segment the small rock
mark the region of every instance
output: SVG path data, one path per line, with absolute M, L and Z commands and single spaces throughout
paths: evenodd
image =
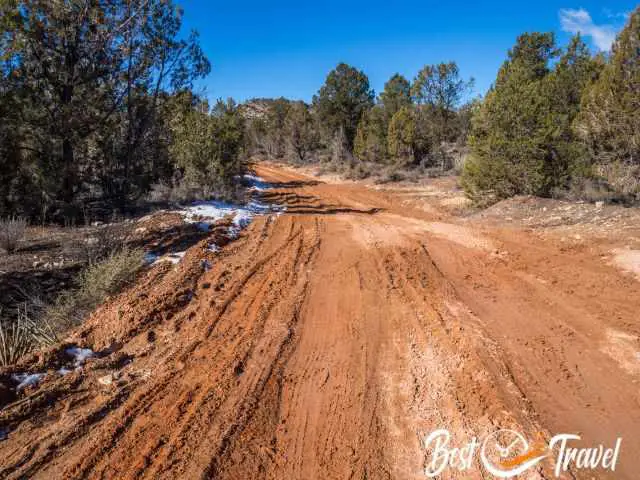
M 596 208 L 600 209 L 601 208 L 604 206 L 604 201 L 597 201 L 595 204 Z
M 98 382 L 103 385 L 108 386 L 112 385 L 113 383 L 113 375 L 111 374 L 109 374 L 102 377 L 98 378 Z

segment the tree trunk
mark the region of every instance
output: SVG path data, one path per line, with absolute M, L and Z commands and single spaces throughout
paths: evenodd
M 62 198 L 64 202 L 68 204 L 73 201 L 75 180 L 74 167 L 74 155 L 73 144 L 69 138 L 64 138 L 62 143 L 63 175 L 63 185 Z

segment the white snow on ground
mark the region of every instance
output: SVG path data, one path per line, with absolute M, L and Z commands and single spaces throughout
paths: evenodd
M 176 252 L 168 254 L 166 257 L 162 257 L 163 260 L 169 261 L 174 264 L 176 264 L 180 262 L 186 253 L 186 251 L 181 251 L 183 252 Z
M 253 218 L 257 215 L 264 215 L 273 213 L 280 214 L 285 211 L 285 207 L 270 205 L 257 200 L 253 200 L 244 205 L 235 204 L 228 202 L 216 200 L 196 202 L 179 212 L 184 216 L 186 222 L 194 223 L 198 223 L 198 228 L 204 231 L 208 231 L 210 224 L 229 216 L 232 216 L 232 225 L 229 232 L 233 238 L 239 235 L 240 231 L 250 224 Z M 272 187 L 269 184 L 259 177 L 252 175 L 245 175 L 244 178 L 249 181 L 253 189 L 262 191 Z
M 17 382 L 16 391 L 20 391 L 30 386 L 35 386 L 39 384 L 42 379 L 46 376 L 46 373 L 18 373 L 11 376 L 13 381 Z M 75 347 L 72 347 L 65 349 L 65 353 L 72 358 L 76 369 L 81 369 L 82 366 L 87 359 L 93 357 L 95 354 L 91 349 Z M 73 371 L 64 367 L 58 370 L 57 373 L 61 376 L 67 375 Z
M 87 359 L 93 357 L 95 353 L 91 349 L 87 349 L 76 347 L 70 347 L 65 350 L 66 354 L 74 359 L 74 366 L 78 367 L 82 366 Z
M 235 238 L 239 235 L 241 231 L 249 225 L 255 216 L 260 215 L 275 214 L 279 215 L 286 211 L 285 207 L 266 204 L 257 200 L 253 200 L 244 205 L 216 200 L 195 202 L 179 211 L 186 223 L 194 223 L 200 231 L 206 232 L 210 230 L 211 224 L 226 217 L 232 217 L 232 224 L 229 228 L 228 233 L 230 237 Z M 170 261 L 175 264 L 179 263 L 185 252 L 176 252 L 161 257 L 154 253 L 147 253 L 145 257 L 147 263 L 152 264 L 162 261 Z M 243 178 L 245 183 L 250 185 L 251 190 L 263 191 L 273 187 L 261 178 L 254 175 L 247 174 Z M 212 242 L 207 249 L 213 252 L 219 251 L 219 247 Z
M 245 174 L 243 177 L 245 183 L 249 185 L 250 189 L 257 191 L 265 191 L 273 186 L 260 177 L 250 174 Z
M 196 226 L 200 231 L 204 232 L 208 232 L 210 229 L 211 224 L 204 222 L 198 222 L 197 221 Z
M 245 205 L 240 205 L 222 201 L 215 200 L 196 202 L 179 212 L 184 216 L 185 220 L 190 223 L 197 223 L 199 229 L 208 231 L 210 223 L 220 220 L 231 215 L 234 227 L 242 229 L 248 225 L 255 215 L 259 215 L 282 212 L 282 208 L 277 208 L 258 201 L 251 201 Z
M 174 252 L 166 254 L 167 255 L 160 256 L 156 254 L 148 254 L 150 259 L 154 259 L 150 263 L 152 266 L 160 262 L 170 262 L 175 265 L 179 263 L 182 259 L 186 253 L 186 251 L 181 252 Z
M 155 263 L 158 259 L 160 257 L 156 254 L 152 252 L 145 253 L 144 260 L 146 264 L 151 265 Z
M 19 391 L 27 387 L 37 385 L 45 375 L 44 373 L 35 373 L 33 374 L 24 373 L 20 374 L 13 374 L 12 379 L 18 383 L 16 390 Z

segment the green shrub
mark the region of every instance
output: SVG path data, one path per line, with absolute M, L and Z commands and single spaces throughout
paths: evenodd
M 87 314 L 93 310 L 109 296 L 116 294 L 133 281 L 144 264 L 144 251 L 140 249 L 131 249 L 125 248 L 111 254 L 101 262 L 88 266 L 80 275 L 77 282 L 79 288 L 63 293 L 55 303 L 44 310 L 42 317 L 51 325 L 54 332 L 62 332 L 80 324 Z

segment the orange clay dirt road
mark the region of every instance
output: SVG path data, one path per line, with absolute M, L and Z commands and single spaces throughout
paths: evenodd
M 517 429 L 531 439 L 541 434 L 547 440 L 556 433 L 580 433 L 586 445 L 613 445 L 617 437 L 624 437 L 616 473 L 573 471 L 565 477 L 638 479 L 640 468 L 640 347 L 640 282 L 604 262 L 590 249 L 569 249 L 516 228 L 508 230 L 465 221 L 436 210 L 404 207 L 392 193 L 355 184 L 322 183 L 289 170 L 265 164 L 256 166 L 257 173 L 276 187 L 263 193 L 264 200 L 288 206 L 286 214 L 257 217 L 238 239 L 214 254 L 204 241 L 191 248 L 177 266 L 166 263 L 149 268 L 135 286 L 99 309 L 73 336 L 72 341 L 102 353 L 74 374 L 49 379 L 0 411 L 0 422 L 9 429 L 8 439 L 0 442 L 0 478 L 361 479 L 423 479 L 426 453 L 420 438 L 438 428 L 448 429 L 456 446 L 501 428 Z M 476 460 L 470 471 L 445 470 L 440 478 L 493 478 Z M 553 478 L 552 461 L 545 461 L 519 478 Z M 56 349 L 32 360 L 33 370 L 54 368 Z M 210 271 L 202 268 L 203 258 L 212 264 Z

